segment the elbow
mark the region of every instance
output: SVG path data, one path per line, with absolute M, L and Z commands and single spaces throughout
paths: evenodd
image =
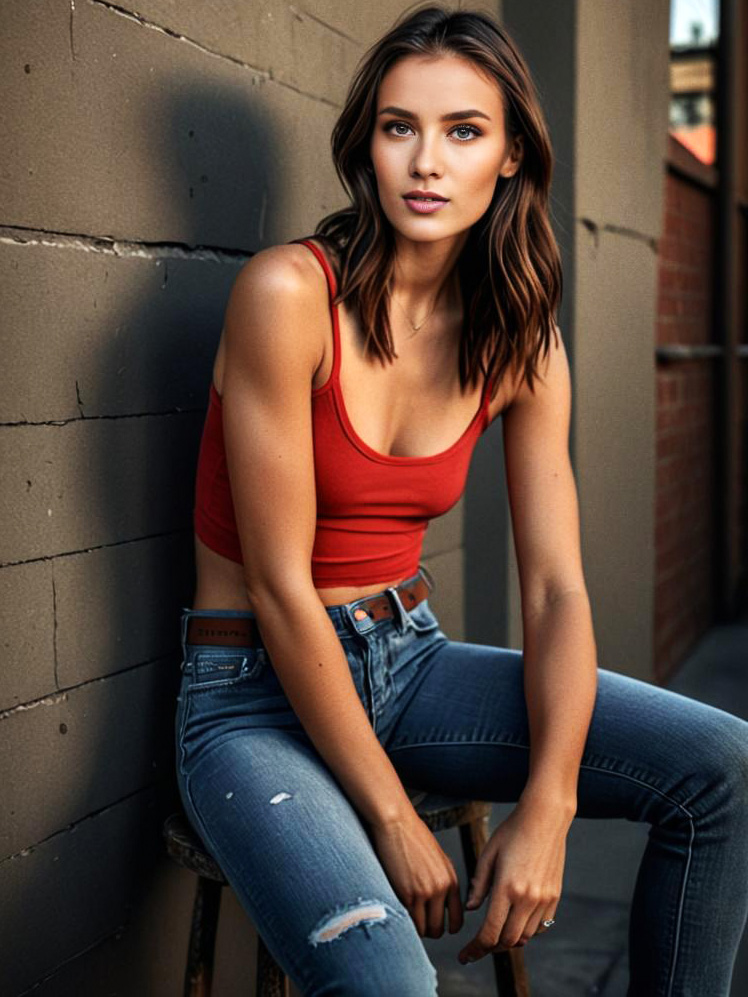
M 256 616 L 260 618 L 270 612 L 279 611 L 291 611 L 301 606 L 308 605 L 309 599 L 313 598 L 319 603 L 319 596 L 314 586 L 310 571 L 306 572 L 283 571 L 262 573 L 245 578 L 246 594 Z
M 565 599 L 581 599 L 589 602 L 589 596 L 584 583 L 566 584 L 549 583 L 538 587 L 523 598 L 523 616 L 527 619 L 531 619 L 537 615 L 558 607 Z

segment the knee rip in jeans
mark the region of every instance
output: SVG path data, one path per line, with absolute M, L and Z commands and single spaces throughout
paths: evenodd
M 320 943 L 333 941 L 353 927 L 361 926 L 369 938 L 369 925 L 384 922 L 390 913 L 400 917 L 402 913 L 381 900 L 365 900 L 359 896 L 356 901 L 337 907 L 333 913 L 324 917 L 311 932 L 308 938 L 309 942 L 315 947 Z

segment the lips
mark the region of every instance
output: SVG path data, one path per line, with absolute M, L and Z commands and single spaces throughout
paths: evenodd
M 431 192 L 412 191 L 402 196 L 408 200 L 431 201 L 446 201 L 448 199 L 438 194 Z
M 409 210 L 421 215 L 433 214 L 438 212 L 450 202 L 446 199 L 442 198 L 437 198 L 429 200 L 424 197 L 403 196 Z

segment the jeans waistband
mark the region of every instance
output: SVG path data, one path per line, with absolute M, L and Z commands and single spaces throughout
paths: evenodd
M 397 590 L 411 585 L 421 577 L 425 580 L 429 593 L 435 588 L 434 580 L 425 565 L 419 564 L 418 572 L 403 580 L 399 586 L 389 586 L 379 591 L 349 602 L 324 606 L 339 635 L 348 632 L 352 629 L 364 635 L 387 620 L 374 620 L 366 613 L 361 611 L 362 604 L 370 600 L 384 597 L 390 600 L 394 613 L 394 620 L 401 629 L 406 625 L 411 611 L 416 610 L 416 605 L 407 610 Z M 240 618 L 256 619 L 256 615 L 250 610 L 212 609 L 192 609 L 188 607 L 182 607 L 181 624 L 181 640 L 183 648 L 187 646 L 187 626 L 190 619 L 196 617 L 218 617 L 228 620 Z

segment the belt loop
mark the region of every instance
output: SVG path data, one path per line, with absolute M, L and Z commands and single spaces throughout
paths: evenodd
M 187 662 L 187 652 L 186 633 L 189 616 L 188 617 L 189 609 L 186 607 L 181 607 L 180 625 L 181 639 L 180 672 L 184 673 Z
M 355 632 L 365 635 L 374 628 L 375 624 L 368 612 L 362 609 L 358 611 L 357 605 L 361 600 L 357 600 L 353 603 L 344 605 L 345 614 L 351 626 Z M 360 618 L 356 616 L 357 611 L 361 613 Z
M 402 632 L 404 631 L 407 625 L 407 620 L 409 619 L 407 610 L 404 607 L 397 591 L 395 587 L 389 586 L 385 590 L 390 596 L 396 606 L 396 611 L 399 622 L 398 625 L 398 629 Z
M 182 607 L 180 623 L 181 637 L 181 642 L 183 650 L 186 646 L 186 637 L 187 625 L 189 617 L 187 615 L 190 611 L 188 607 Z
M 419 570 L 423 575 L 429 589 L 429 592 L 433 591 L 435 586 L 435 582 L 430 572 L 423 563 L 419 563 Z

